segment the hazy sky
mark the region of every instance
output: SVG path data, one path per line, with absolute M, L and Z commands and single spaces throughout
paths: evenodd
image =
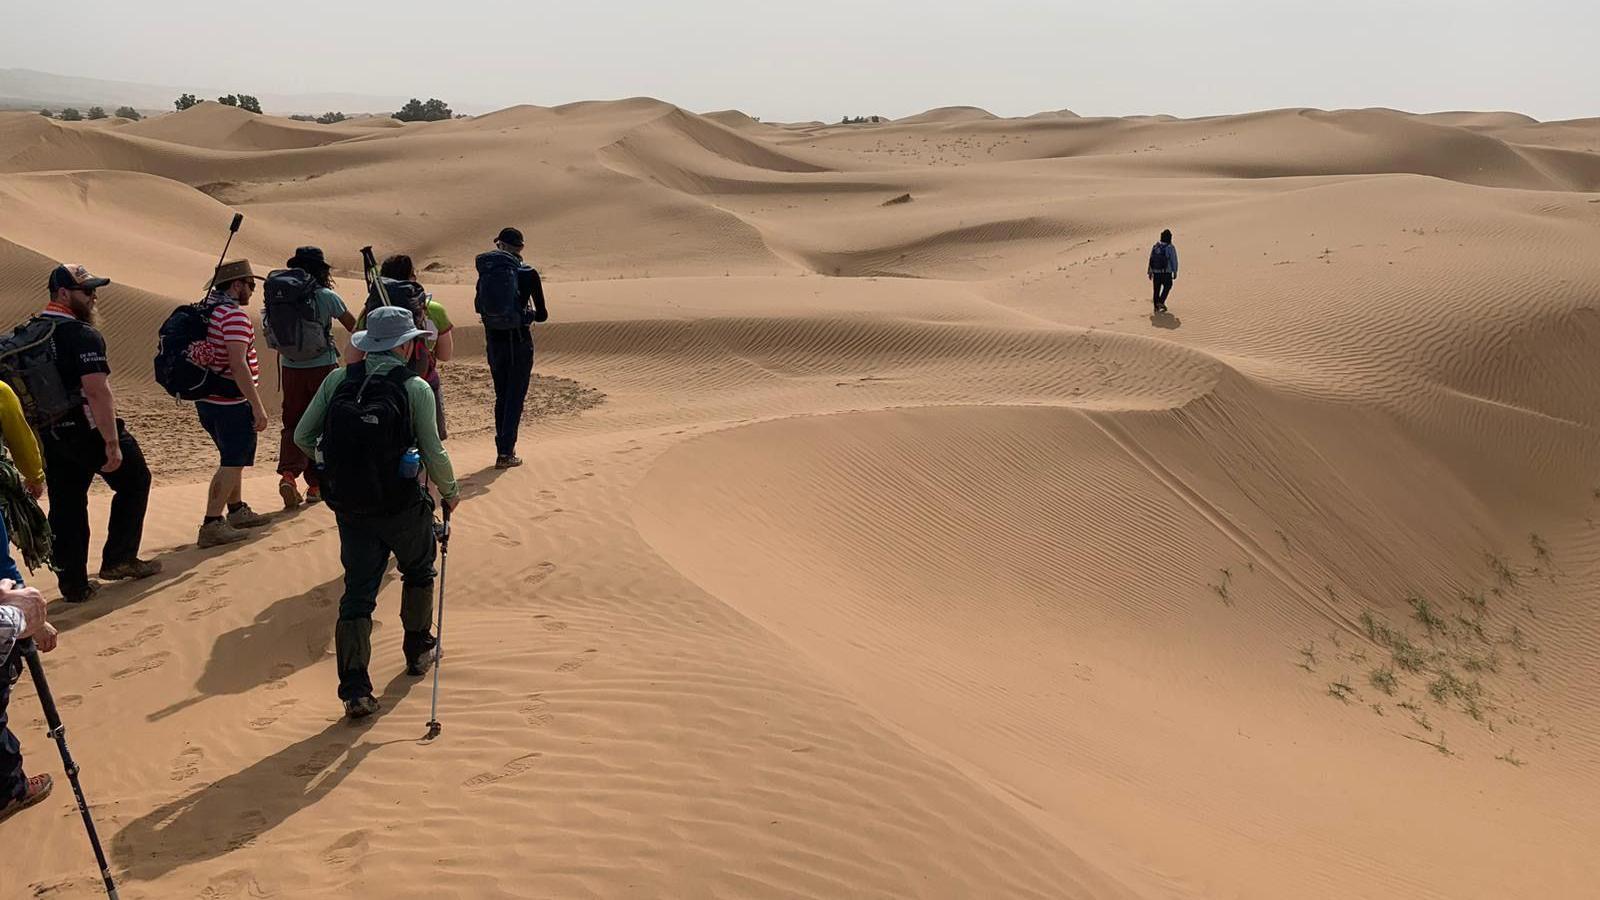
M 1600 32 L 1600 3 L 1595 0 L 1319 0 L 1202 0 L 1198 2 L 997 0 L 937 3 L 908 0 L 668 0 L 664 2 L 418 2 L 107 0 L 0 0 L 0 64 L 83 76 L 266 93 L 349 92 L 435 96 L 456 103 L 551 105 L 576 100 L 650 95 L 700 112 L 732 107 L 769 119 L 834 119 L 847 114 L 908 115 L 937 105 L 978 105 L 1005 116 L 1066 107 L 1085 114 L 1168 113 L 1187 116 L 1287 106 L 1510 109 L 1547 119 L 1600 115 L 1600 64 L 1592 54 Z

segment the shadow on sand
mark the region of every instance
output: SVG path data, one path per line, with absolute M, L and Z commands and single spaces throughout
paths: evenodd
M 155 879 L 179 867 L 217 857 L 250 844 L 299 811 L 319 801 L 342 783 L 374 750 L 392 743 L 413 743 L 411 739 L 377 743 L 357 740 L 422 681 L 401 674 L 389 682 L 380 698 L 380 712 L 356 724 L 340 718 L 315 735 L 295 743 L 241 771 L 204 786 L 153 811 L 122 828 L 112 841 L 112 852 L 128 877 L 141 880 Z
M 1182 323 L 1180 318 L 1173 314 L 1169 313 L 1155 313 L 1150 316 L 1150 321 L 1153 327 L 1169 330 L 1175 330 L 1180 328 Z

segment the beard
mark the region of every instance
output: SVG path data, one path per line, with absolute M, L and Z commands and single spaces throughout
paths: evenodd
M 68 304 L 75 317 L 84 322 L 91 325 L 95 323 L 95 305 L 93 301 L 83 300 L 73 297 Z

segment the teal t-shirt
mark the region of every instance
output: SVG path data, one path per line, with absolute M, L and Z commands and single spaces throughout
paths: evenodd
M 339 350 L 332 338 L 332 322 L 346 313 L 347 309 L 339 295 L 331 289 L 321 288 L 316 292 L 315 301 L 317 316 L 329 336 L 329 349 L 317 356 L 303 361 L 291 361 L 280 357 L 282 367 L 300 369 L 333 366 L 339 364 Z

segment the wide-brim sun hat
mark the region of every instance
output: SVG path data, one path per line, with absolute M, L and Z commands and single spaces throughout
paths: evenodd
M 381 352 L 391 350 L 407 342 L 426 335 L 425 331 L 416 327 L 412 312 L 404 308 L 395 306 L 384 306 L 371 311 L 366 318 L 366 328 L 353 334 L 350 341 L 356 348 L 366 353 Z

